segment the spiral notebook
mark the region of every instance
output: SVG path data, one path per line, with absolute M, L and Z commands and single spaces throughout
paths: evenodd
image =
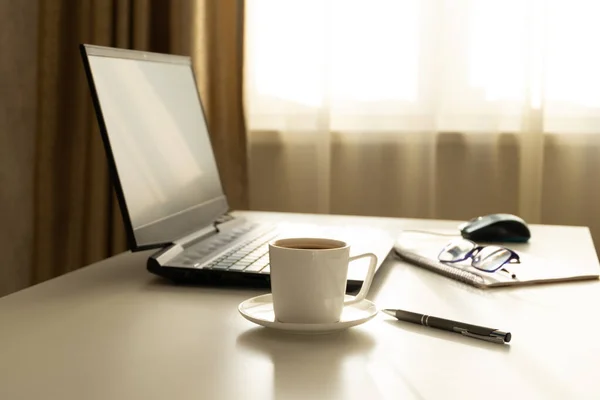
M 470 266 L 470 260 L 459 263 L 443 263 L 438 260 L 438 255 L 442 248 L 452 239 L 460 238 L 460 236 L 438 236 L 412 232 L 401 234 L 397 240 L 394 248 L 396 255 L 410 263 L 427 269 L 455 280 L 460 281 L 479 288 L 487 288 L 513 286 L 590 279 L 598 279 L 600 275 L 600 269 L 598 265 L 584 264 L 580 265 L 553 257 L 549 253 L 542 257 L 527 251 L 527 247 L 512 248 L 519 254 L 521 262 L 507 267 L 507 271 L 500 271 L 493 273 L 484 272 Z M 510 248 L 510 244 L 505 246 Z

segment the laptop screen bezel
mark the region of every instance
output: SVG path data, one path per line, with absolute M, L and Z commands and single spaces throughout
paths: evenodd
M 172 63 L 189 66 L 193 75 L 201 111 L 205 117 L 204 107 L 198 91 L 190 57 L 164 54 L 133 50 L 105 47 L 86 44 L 80 44 L 80 50 L 89 87 L 109 167 L 111 181 L 115 190 L 127 235 L 129 249 L 133 251 L 164 247 L 185 236 L 211 225 L 230 209 L 225 194 L 206 202 L 201 203 L 166 217 L 134 229 L 130 216 L 129 210 L 115 160 L 95 84 L 89 58 L 93 56 L 167 63 Z

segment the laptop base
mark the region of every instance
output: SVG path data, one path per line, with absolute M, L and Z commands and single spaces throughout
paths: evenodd
M 151 273 L 167 280 L 177 285 L 188 286 L 232 287 L 242 287 L 251 288 L 270 289 L 270 276 L 267 274 L 253 274 L 242 272 L 192 269 L 194 268 L 165 267 L 159 266 L 149 258 L 147 265 L 147 270 Z M 349 280 L 347 283 L 346 293 L 352 293 L 358 291 L 361 287 L 363 282 L 359 281 Z

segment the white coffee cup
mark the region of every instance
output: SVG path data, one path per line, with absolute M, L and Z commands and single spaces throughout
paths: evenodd
M 350 245 L 343 241 L 319 238 L 286 238 L 273 241 L 269 245 L 271 287 L 276 321 L 290 323 L 334 323 L 339 321 L 345 305 L 360 302 L 366 297 L 375 273 L 377 258 L 373 253 L 367 253 L 350 257 Z M 372 258 L 360 292 L 354 297 L 344 301 L 346 288 L 349 262 L 366 257 Z

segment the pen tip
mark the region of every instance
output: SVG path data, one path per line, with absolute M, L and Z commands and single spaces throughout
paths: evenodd
M 395 312 L 393 310 L 387 309 L 383 309 L 382 312 L 391 316 L 395 316 Z

